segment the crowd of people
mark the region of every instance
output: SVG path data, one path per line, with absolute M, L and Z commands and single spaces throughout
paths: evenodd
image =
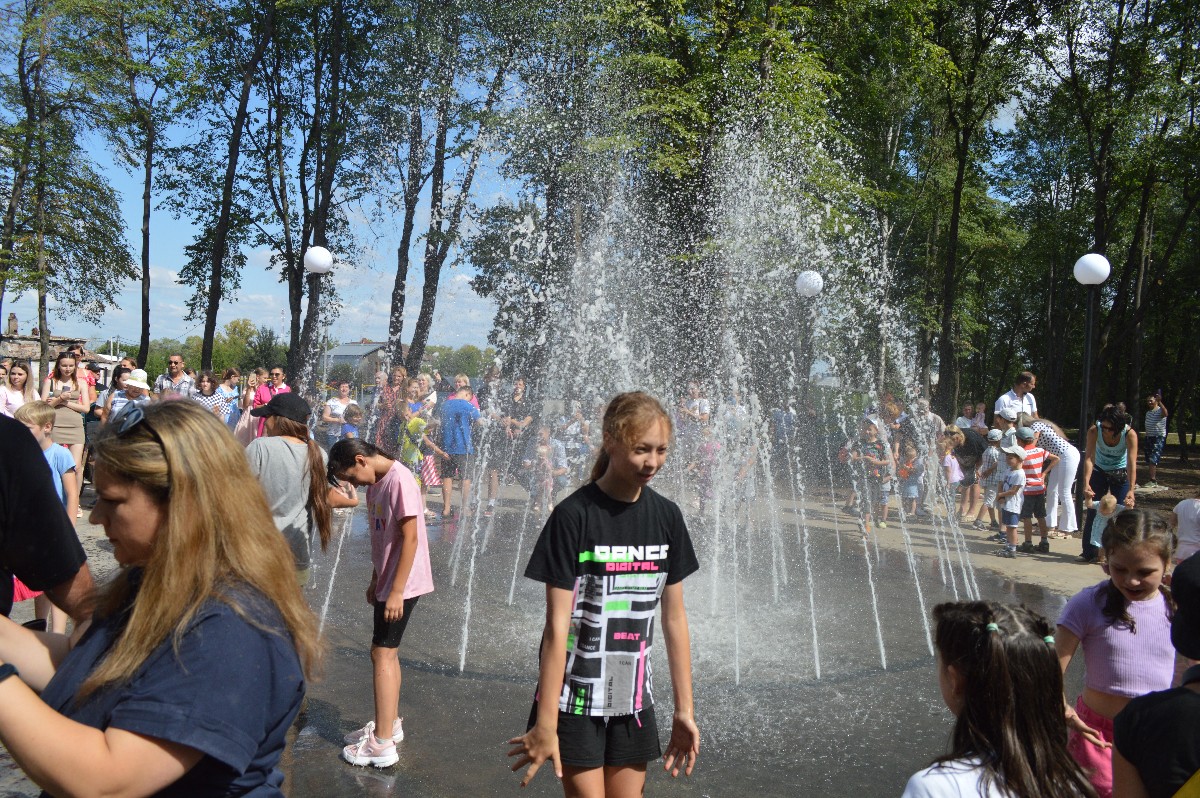
M 494 510 L 502 481 L 520 481 L 530 504 L 550 514 L 524 574 L 547 587 L 537 694 L 525 732 L 509 740 L 524 785 L 549 763 L 570 795 L 640 796 L 648 762 L 661 758 L 671 775 L 692 772 L 699 750 L 682 580 L 699 568 L 682 511 L 650 486 L 676 441 L 703 503 L 718 451 L 713 427 L 738 438 L 739 493 L 752 496 L 757 443 L 737 394 L 715 407 L 692 385 L 671 413 L 646 393 L 620 394 L 596 413 L 574 402 L 550 417 L 518 377 L 507 392 L 492 369 L 474 392 L 469 375 L 409 377 L 402 367 L 379 376 L 375 400 L 365 409 L 340 382 L 317 409 L 287 386 L 284 368 L 192 374 L 179 354 L 153 382 L 131 363 L 117 365 L 108 387 L 72 352 L 63 352 L 37 392 L 27 363 L 4 363 L 0 445 L 0 569 L 0 617 L 17 601 L 44 591 L 35 629 L 0 618 L 0 739 L 20 766 L 49 793 L 280 795 L 279 760 L 321 654 L 318 625 L 303 595 L 314 544 L 329 544 L 334 509 L 355 507 L 364 487 L 373 568 L 364 596 L 372 612 L 373 717 L 344 739 L 343 759 L 358 766 L 391 767 L 401 740 L 399 648 L 413 614 L 434 588 L 426 523 Z M 1147 403 L 1146 434 L 1139 437 L 1122 407 L 1104 406 L 1079 453 L 1059 427 L 1038 415 L 1032 374 L 1022 374 L 992 411 L 974 402 L 949 426 L 920 401 L 906 414 L 890 400 L 865 415 L 841 454 L 853 491 L 844 509 L 885 530 L 890 510 L 918 517 L 935 510 L 996 534 L 1002 556 L 1049 550 L 1049 539 L 1076 530 L 1071 478 L 1080 461 L 1086 499 L 1082 559 L 1105 563 L 1107 578 L 1072 597 L 1055 625 L 1028 610 L 990 602 L 946 603 L 935 608 L 938 684 L 956 723 L 949 753 L 911 777 L 904 796 L 978 795 L 991 797 L 1175 795 L 1200 769 L 1200 749 L 1165 729 L 1189 728 L 1200 699 L 1200 547 L 1200 499 L 1178 505 L 1175 516 L 1136 507 L 1138 451 L 1157 464 L 1168 413 L 1159 396 Z M 104 527 L 120 571 L 96 591 L 73 525 L 87 463 L 96 499 L 90 518 Z M 659 604 L 675 706 L 665 757 L 656 725 L 648 663 Z M 1085 689 L 1073 702 L 1065 695 L 1063 673 L 1082 649 Z M 66 741 L 78 755 L 64 769 L 49 741 Z M 441 513 L 426 506 L 429 485 L 441 484 Z M 486 499 L 471 501 L 471 478 L 487 479 Z
M 863 518 L 865 531 L 888 527 L 895 495 L 897 508 L 907 517 L 924 518 L 935 512 L 955 519 L 964 528 L 991 532 L 1001 557 L 1014 558 L 1021 554 L 1050 553 L 1052 539 L 1080 538 L 1080 563 L 1104 563 L 1101 541 L 1104 525 L 1114 512 L 1135 507 L 1137 488 L 1157 489 L 1157 467 L 1163 452 L 1168 412 L 1159 394 L 1146 397 L 1143 433 L 1135 431 L 1135 420 L 1121 402 L 1104 405 L 1086 431 L 1083 453 L 1057 423 L 1039 416 L 1035 395 L 1036 376 L 1025 371 L 1016 377 L 1012 389 L 995 400 L 990 420 L 984 403 L 964 403 L 961 414 L 950 425 L 930 410 L 927 400 L 918 400 L 909 412 L 888 396 L 860 420 L 857 437 L 845 443 L 838 454 L 850 492 L 842 512 Z M 1178 504 L 1180 545 L 1190 552 L 1200 545 L 1200 527 L 1194 522 L 1190 499 Z M 1085 512 L 1081 529 L 1076 510 L 1077 490 L 1082 490 Z M 1137 478 L 1140 455 L 1151 478 L 1140 486 Z

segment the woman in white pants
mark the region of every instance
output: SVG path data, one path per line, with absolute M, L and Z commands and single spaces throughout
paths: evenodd
M 1035 419 L 1025 414 L 1019 414 L 1017 426 L 1027 426 L 1034 431 L 1036 445 L 1059 457 L 1060 462 L 1046 477 L 1046 523 L 1053 533 L 1056 529 L 1064 538 L 1079 529 L 1071 487 L 1076 477 L 1081 455 L 1078 449 L 1070 443 L 1062 429 L 1052 422 L 1044 419 Z

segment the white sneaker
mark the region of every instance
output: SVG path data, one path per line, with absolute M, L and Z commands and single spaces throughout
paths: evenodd
M 349 745 L 355 745 L 368 738 L 375 732 L 375 723 L 372 719 L 363 727 L 345 735 L 344 742 Z M 391 739 L 393 743 L 398 743 L 403 741 L 404 737 L 404 733 L 402 725 L 402 718 L 397 717 L 394 722 L 393 727 L 393 733 Z
M 395 743 L 389 740 L 381 742 L 376 741 L 372 733 L 355 744 L 347 745 L 343 750 L 343 759 L 351 764 L 361 766 L 371 766 L 379 768 L 388 767 L 396 764 L 399 758 Z

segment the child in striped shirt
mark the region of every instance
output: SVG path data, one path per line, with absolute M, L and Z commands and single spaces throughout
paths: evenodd
M 1021 515 L 1023 523 L 1025 539 L 1019 550 L 1024 553 L 1031 553 L 1035 551 L 1032 541 L 1032 526 L 1033 518 L 1037 520 L 1041 540 L 1035 550 L 1040 553 L 1049 553 L 1048 528 L 1046 521 L 1046 499 L 1045 476 L 1059 461 L 1058 457 L 1037 446 L 1035 442 L 1035 433 L 1029 427 L 1019 427 L 1016 432 L 1018 443 L 1025 451 L 1022 467 L 1026 478 Z

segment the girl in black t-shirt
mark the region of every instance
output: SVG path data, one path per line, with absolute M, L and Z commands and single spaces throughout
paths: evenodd
M 650 662 L 655 611 L 661 597 L 663 626 L 674 699 L 674 715 L 663 767 L 674 775 L 691 773 L 699 751 L 699 732 L 694 717 L 689 634 L 681 581 L 699 567 L 679 508 L 647 486 L 665 462 L 672 424 L 658 400 L 642 392 L 619 394 L 609 405 L 603 418 L 603 447 L 592 470 L 591 480 L 556 507 L 539 537 L 525 575 L 546 584 L 547 618 L 541 644 L 538 690 L 526 733 L 511 739 L 514 772 L 528 765 L 521 783 L 526 786 L 546 760 L 551 761 L 567 795 L 601 795 L 633 798 L 643 794 L 647 763 L 662 756 L 655 718 Z

